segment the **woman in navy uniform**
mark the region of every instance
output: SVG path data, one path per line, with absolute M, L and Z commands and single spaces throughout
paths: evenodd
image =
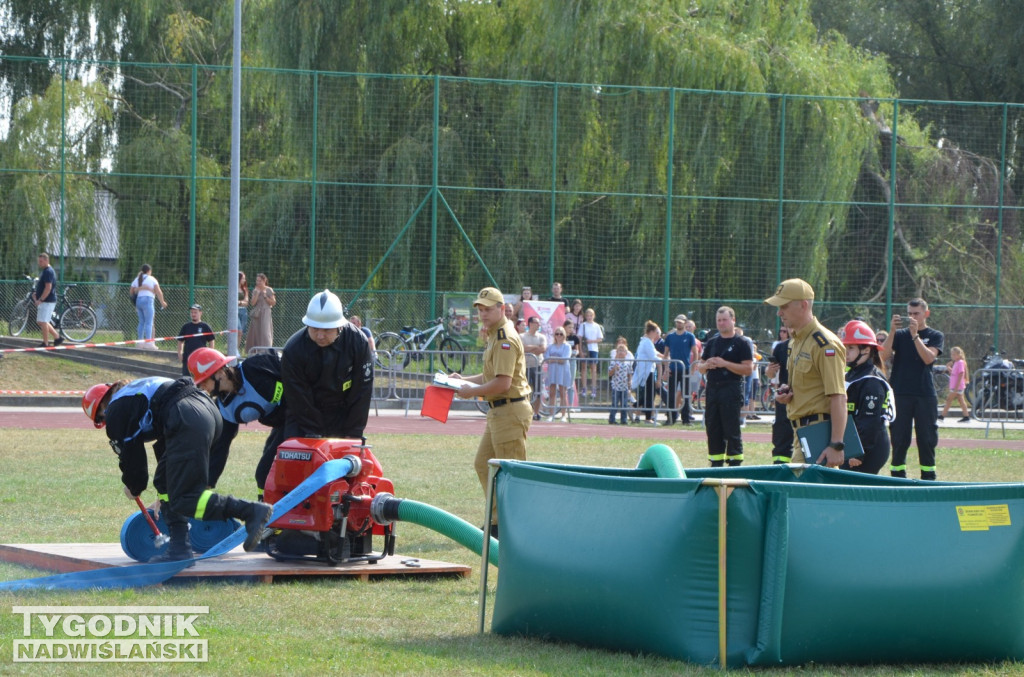
M 227 356 L 212 348 L 201 348 L 191 355 L 188 362 L 188 368 L 196 385 L 214 397 L 223 419 L 223 432 L 210 451 L 210 487 L 214 486 L 226 463 L 232 441 L 237 435 L 239 425 L 256 421 L 271 428 L 255 473 L 259 499 L 262 500 L 263 490 L 278 447 L 284 439 L 284 425 L 286 410 L 284 402 L 280 360 L 274 351 L 250 356 L 236 366 L 228 366 L 235 358 Z
M 890 456 L 891 444 L 888 426 L 895 416 L 894 399 L 891 387 L 886 379 L 884 364 L 879 353 L 880 346 L 872 329 L 860 320 L 851 320 L 840 333 L 840 339 L 846 347 L 846 361 L 848 368 L 845 378 L 846 382 L 848 410 L 853 419 L 864 450 L 864 458 L 848 460 L 841 468 L 862 472 L 876 474 L 884 467 Z

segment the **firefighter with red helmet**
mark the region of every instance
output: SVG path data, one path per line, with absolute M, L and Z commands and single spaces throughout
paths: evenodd
M 83 398 L 81 407 L 97 428 L 104 428 L 112 448 L 117 456 L 126 495 L 137 497 L 147 488 L 148 468 L 145 442 L 153 442 L 157 463 L 152 481 L 161 501 L 161 511 L 168 526 L 170 546 L 150 561 L 176 561 L 194 558 L 188 532 L 188 517 L 204 520 L 240 519 L 244 521 L 247 534 L 244 546 L 248 552 L 259 543 L 272 513 L 271 506 L 215 493 L 208 487 L 209 450 L 222 431 L 221 417 L 212 400 L 186 376 L 175 380 L 158 377 L 91 386 Z
M 302 320 L 304 327 L 289 338 L 284 346 L 281 359 L 283 394 L 288 403 L 285 421 L 284 437 L 327 437 L 362 438 L 368 418 L 374 381 L 372 351 L 364 334 L 345 319 L 340 298 L 325 289 L 312 297 Z
M 236 437 L 240 424 L 258 421 L 271 429 L 255 472 L 255 476 L 260 498 L 278 447 L 284 439 L 284 425 L 286 410 L 284 401 L 280 359 L 275 351 L 250 356 L 235 366 L 229 366 L 234 359 L 212 348 L 200 348 L 190 355 L 187 366 L 196 385 L 214 397 L 223 419 L 223 432 L 210 451 L 210 485 L 214 486 L 226 463 L 232 441 Z
M 876 474 L 884 467 L 889 458 L 891 447 L 888 426 L 895 416 L 894 397 L 885 375 L 885 368 L 879 352 L 880 346 L 872 329 L 864 321 L 852 320 L 846 324 L 840 333 L 840 338 L 846 349 L 846 359 L 848 370 L 845 377 L 847 392 L 848 412 L 853 419 L 865 453 L 861 459 L 852 459 L 842 468 L 862 472 Z

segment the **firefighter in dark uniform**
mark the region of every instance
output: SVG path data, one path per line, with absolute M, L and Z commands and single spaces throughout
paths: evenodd
M 744 459 L 741 431 L 744 380 L 753 371 L 753 356 L 750 343 L 736 332 L 734 310 L 727 306 L 721 306 L 716 313 L 716 325 L 718 333 L 705 343 L 697 369 L 704 375 L 706 383 L 704 423 L 707 435 L 708 459 L 712 467 L 741 465 Z
M 278 447 L 284 440 L 284 423 L 286 412 L 281 379 L 281 363 L 275 351 L 251 356 L 235 366 L 228 366 L 235 358 L 227 356 L 212 348 L 201 348 L 189 356 L 188 367 L 195 384 L 215 398 L 223 420 L 223 432 L 210 451 L 210 485 L 214 487 L 225 465 L 232 442 L 238 433 L 239 425 L 256 421 L 271 428 L 255 473 L 259 499 L 262 500 L 263 490 Z
M 791 423 L 788 418 L 786 405 L 775 401 L 775 417 L 772 427 L 772 463 L 777 464 L 786 464 L 792 462 L 792 456 L 794 445 L 794 431 Z M 779 386 L 788 384 L 789 378 L 787 366 L 790 342 L 789 331 L 788 327 L 781 327 L 779 331 L 780 339 L 785 335 L 785 340 L 778 340 L 772 349 L 765 375 L 773 379 L 777 374 Z
M 853 320 L 846 324 L 840 334 L 841 341 L 846 347 L 846 359 L 848 370 L 846 374 L 848 411 L 854 422 L 865 454 L 861 459 L 850 459 L 842 468 L 867 473 L 876 474 L 884 467 L 890 456 L 891 446 L 888 426 L 895 417 L 894 395 L 885 375 L 885 368 L 879 352 L 880 348 L 874 331 L 863 321 Z
M 365 335 L 345 318 L 341 300 L 330 291 L 325 290 L 312 297 L 302 321 L 305 327 L 291 336 L 284 346 L 281 361 L 281 375 L 284 398 L 288 403 L 283 437 L 323 437 L 362 438 L 368 418 L 373 392 L 373 355 Z
M 174 381 L 156 376 L 133 381 L 124 380 L 113 384 L 97 384 L 88 390 L 82 400 L 83 410 L 97 428 L 104 428 L 118 459 L 126 495 L 137 498 L 145 489 L 149 480 L 145 442 L 153 442 L 157 465 L 152 482 L 161 499 L 160 507 L 168 527 L 170 543 L 166 551 L 154 557 L 151 561 L 174 561 L 194 558 L 188 534 L 188 516 L 203 520 L 242 519 L 248 534 L 243 545 L 248 552 L 258 544 L 272 513 L 271 506 L 215 493 L 208 487 L 209 450 L 221 432 L 221 417 L 213 401 L 186 376 Z
M 782 281 L 773 296 L 764 301 L 778 308 L 777 314 L 791 333 L 788 365 L 789 385 L 780 387 L 776 399 L 787 406 L 787 413 L 794 429 L 826 420 L 831 420 L 832 431 L 830 443 L 823 449 L 811 449 L 811 460 L 832 467 L 841 467 L 845 459 L 843 439 L 847 421 L 847 402 L 844 376 L 846 350 L 836 335 L 819 323 L 813 314 L 814 292 L 810 285 L 800 278 Z
M 906 477 L 906 457 L 915 431 L 922 480 L 936 480 L 936 449 L 938 441 L 938 402 L 931 370 L 944 349 L 944 334 L 928 325 L 930 311 L 927 302 L 921 298 L 913 298 L 907 304 L 906 328 L 902 326 L 904 318 L 897 314 L 892 317 L 889 333 L 883 344 L 881 354 L 883 360 L 892 359 L 890 382 L 895 394 L 896 417 L 891 426 L 892 444 L 892 459 L 889 473 L 895 477 Z
M 532 420 L 533 411 L 529 399 L 532 391 L 527 380 L 524 349 L 514 324 L 504 316 L 504 300 L 500 291 L 492 287 L 481 289 L 474 302 L 479 321 L 488 334 L 483 357 L 482 373 L 463 378 L 474 385 L 463 385 L 456 395 L 462 399 L 483 398 L 489 403 L 485 429 L 477 450 L 474 466 L 485 493 L 489 476 L 488 461 L 492 459 L 526 460 L 526 439 Z M 497 538 L 497 512 L 493 511 L 491 534 Z

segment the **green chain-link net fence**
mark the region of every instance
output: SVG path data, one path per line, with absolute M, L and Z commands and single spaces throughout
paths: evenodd
M 692 315 L 700 328 L 713 327 L 715 307 L 728 303 L 754 339 L 766 341 L 778 323 L 763 301 L 782 278 L 804 276 L 818 291 L 817 315 L 833 328 L 858 315 L 879 329 L 915 295 L 933 304 L 932 322 L 976 362 L 996 342 L 1005 353 L 1024 354 L 1021 319 L 1024 290 L 1013 126 L 1019 107 L 831 98 L 414 76 L 378 76 L 246 69 L 243 73 L 240 267 L 252 282 L 263 271 L 278 294 L 274 342 L 280 346 L 298 326 L 311 292 L 330 287 L 377 332 L 427 324 L 453 307 L 468 312 L 467 295 L 490 283 L 513 295 L 526 283 L 545 299 L 553 281 L 594 309 L 608 336 L 625 335 L 634 345 L 647 318 L 669 326 L 678 311 Z M 80 281 L 76 294 L 92 301 L 102 320 L 97 340 L 134 338 L 136 319 L 126 288 L 143 263 L 151 263 L 170 305 L 156 314 L 156 336 L 175 335 L 193 301 L 205 306 L 205 320 L 218 330 L 226 328 L 231 70 L 222 67 L 52 62 L 51 86 L 40 96 L 5 90 L 13 114 L 0 129 L 0 266 L 0 300 L 8 309 L 22 296 L 38 250 L 51 251 L 61 282 Z

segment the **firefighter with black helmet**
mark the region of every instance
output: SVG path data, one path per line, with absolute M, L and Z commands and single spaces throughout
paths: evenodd
M 374 380 L 372 351 L 364 334 L 345 319 L 341 299 L 327 289 L 313 296 L 302 319 L 304 327 L 289 338 L 284 347 L 281 360 L 283 395 L 288 403 L 283 437 L 329 437 L 362 438 L 369 414 Z
M 223 432 L 210 451 L 210 484 L 214 487 L 226 463 L 232 441 L 237 435 L 239 425 L 256 421 L 271 428 L 255 473 L 260 500 L 277 448 L 284 440 L 284 425 L 286 410 L 281 379 L 281 362 L 275 351 L 250 356 L 235 366 L 229 364 L 236 359 L 211 348 L 201 348 L 189 356 L 188 368 L 196 385 L 214 397 L 223 419 Z
M 244 549 L 250 552 L 259 542 L 272 513 L 271 506 L 213 492 L 208 486 L 209 450 L 222 431 L 221 417 L 212 400 L 186 376 L 175 380 L 159 377 L 150 377 L 131 381 L 123 380 L 113 384 L 96 384 L 88 390 L 82 400 L 83 410 L 97 428 L 104 428 L 118 460 L 126 495 L 136 498 L 147 488 L 148 468 L 145 442 L 153 442 L 157 463 L 152 482 L 160 497 L 161 511 L 168 526 L 170 546 L 150 561 L 174 561 L 192 559 L 188 517 L 204 520 L 240 519 L 244 521 L 247 533 Z

